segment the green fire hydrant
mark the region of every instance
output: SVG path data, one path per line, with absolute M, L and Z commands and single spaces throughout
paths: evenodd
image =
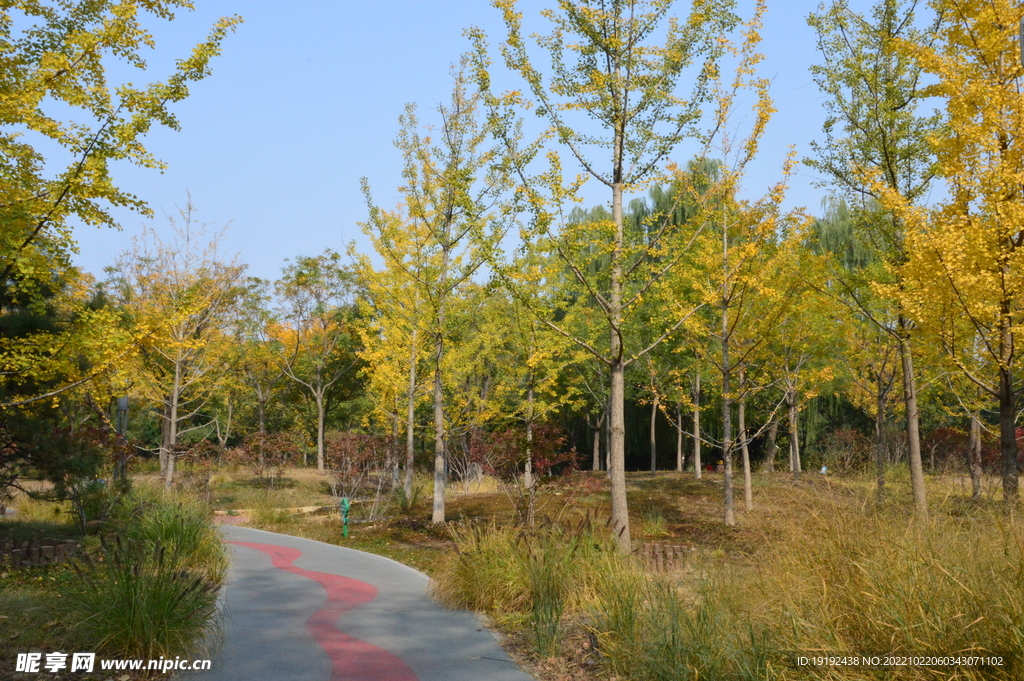
M 350 503 L 347 497 L 343 497 L 340 502 L 339 506 L 343 522 L 343 537 L 348 539 L 349 533 L 349 515 Z

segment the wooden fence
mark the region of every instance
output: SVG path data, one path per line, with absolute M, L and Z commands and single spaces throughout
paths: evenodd
M 636 555 L 643 561 L 650 570 L 660 572 L 679 568 L 686 564 L 695 554 L 695 548 L 685 546 L 654 543 L 647 543 L 639 546 L 635 551 Z
M 75 555 L 80 549 L 80 545 L 73 540 L 34 539 L 26 541 L 14 542 L 10 541 L 0 542 L 0 568 L 7 567 L 14 569 L 50 565 L 64 562 Z

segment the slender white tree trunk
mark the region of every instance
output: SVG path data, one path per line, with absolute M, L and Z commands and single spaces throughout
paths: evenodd
M 534 409 L 534 396 L 533 375 L 531 371 L 527 396 L 528 404 L 528 409 L 526 427 L 526 457 L 524 473 L 524 481 L 528 495 L 527 517 L 526 521 L 528 526 L 532 527 L 535 522 L 535 500 L 536 483 L 533 471 L 532 458 L 533 427 Z
M 741 444 L 741 448 L 744 482 L 744 493 L 745 509 L 749 511 L 753 510 L 752 485 L 752 480 L 749 451 L 747 433 L 745 419 L 745 398 L 742 393 L 745 389 L 745 375 L 741 369 L 739 376 L 741 395 L 738 402 L 737 412 L 739 437 Z
M 325 423 L 326 412 L 324 401 L 324 393 L 322 389 L 314 391 L 317 413 L 317 463 L 318 471 L 323 472 L 325 468 L 324 441 Z
M 980 499 L 981 495 L 982 470 L 981 463 L 981 452 L 982 448 L 981 433 L 981 425 L 976 415 L 972 413 L 970 421 L 970 431 L 968 445 L 966 452 L 967 463 L 971 479 L 972 489 L 972 499 Z
M 702 475 L 701 444 L 700 411 L 700 388 L 701 378 L 698 370 L 695 377 L 694 390 L 693 432 L 692 436 L 694 453 L 693 460 L 695 479 L 701 479 Z
M 445 433 L 442 378 L 440 364 L 443 354 L 443 341 L 439 333 L 435 345 L 435 356 L 436 364 L 434 376 L 434 390 L 433 394 L 434 408 L 435 443 L 433 507 L 432 518 L 433 523 L 445 523 L 445 493 L 447 473 L 446 468 Z
M 167 461 L 170 448 L 170 434 L 169 427 L 170 419 L 169 412 L 170 396 L 168 396 L 166 404 L 162 407 L 160 417 L 161 439 L 161 445 L 159 451 L 159 455 L 160 475 L 161 479 L 165 478 L 167 469 Z
M 436 524 L 444 523 L 446 519 L 445 494 L 447 483 L 447 461 L 442 374 L 442 363 L 444 355 L 445 300 L 452 245 L 450 241 L 451 222 L 445 224 L 442 241 L 442 263 L 438 286 L 437 323 L 435 342 L 434 403 L 435 447 L 432 522 Z
M 621 137 L 616 133 L 615 148 L 618 168 L 613 186 L 612 215 L 616 231 L 612 257 L 609 306 L 610 326 L 610 441 L 608 466 L 611 490 L 611 523 L 620 553 L 627 554 L 631 553 L 631 542 L 624 465 L 625 428 L 624 423 L 624 351 L 621 334 L 622 316 L 622 295 L 623 277 L 622 262 L 624 241 L 621 172 Z
M 413 492 L 414 456 L 415 440 L 415 397 L 416 381 L 418 329 L 414 325 L 411 335 L 411 341 L 409 377 L 406 396 L 407 406 L 406 441 L 406 453 L 404 483 L 404 491 L 407 502 L 411 501 Z
M 733 470 L 732 461 L 733 453 L 732 430 L 732 406 L 729 350 L 728 305 L 723 301 L 722 310 L 722 354 L 722 412 L 723 436 L 724 490 L 724 522 L 727 527 L 736 525 L 733 489 Z
M 916 383 L 914 373 L 912 354 L 908 338 L 905 334 L 900 338 L 899 347 L 902 368 L 904 397 L 912 489 L 916 512 L 922 519 L 928 516 L 928 510 L 926 492 L 921 455 L 919 428 L 919 415 L 916 394 Z M 906 329 L 906 324 L 901 315 L 899 322 L 900 329 Z
M 769 473 L 774 472 L 774 467 L 778 449 L 777 443 L 778 427 L 778 416 L 773 416 L 769 427 L 768 436 L 768 443 L 764 470 Z
M 175 471 L 175 452 L 177 440 L 178 413 L 181 389 L 181 361 L 175 362 L 173 383 L 170 404 L 170 417 L 168 421 L 168 442 L 164 480 L 166 489 L 170 489 L 172 485 Z
M 683 439 L 682 408 L 680 403 L 676 403 L 676 425 L 677 437 L 676 460 L 676 472 L 683 472 L 685 462 L 684 458 Z
M 795 479 L 799 479 L 802 470 L 800 457 L 798 433 L 798 415 L 796 393 L 794 388 L 787 391 L 787 399 L 789 430 L 789 435 L 790 469 L 793 474 Z

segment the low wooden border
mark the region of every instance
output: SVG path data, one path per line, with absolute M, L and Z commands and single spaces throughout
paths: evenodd
M 81 549 L 80 544 L 74 540 L 33 539 L 16 542 L 10 541 L 0 542 L 0 567 L 15 569 L 44 566 L 62 563 L 76 555 Z

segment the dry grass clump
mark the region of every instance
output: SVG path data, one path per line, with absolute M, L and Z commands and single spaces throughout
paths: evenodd
M 590 528 L 580 531 L 549 525 L 536 531 L 494 526 L 455 530 L 458 554 L 442 563 L 435 576 L 435 595 L 448 605 L 488 612 L 507 626 L 531 630 L 540 656 L 558 655 L 560 634 L 570 620 L 589 629 L 597 646 L 599 667 L 621 680 L 732 679 L 1009 679 L 1024 676 L 1024 532 L 1020 520 L 980 506 L 971 514 L 955 516 L 936 508 L 930 521 L 917 521 L 898 509 L 884 509 L 849 489 L 776 489 L 783 523 L 773 523 L 759 549 L 743 557 L 707 553 L 682 572 L 667 577 L 647 574 L 633 561 L 615 553 L 611 540 Z M 816 667 L 798 664 L 798 658 L 830 655 L 880 658 L 879 664 Z M 999 658 L 1003 664 L 947 664 L 936 661 L 885 665 L 885 657 Z
M 534 530 L 505 525 L 451 527 L 456 553 L 441 561 L 435 574 L 432 587 L 434 597 L 449 607 L 469 609 L 501 616 L 530 613 L 534 606 L 534 595 L 531 586 L 531 571 L 544 564 L 558 569 L 551 574 L 551 580 L 558 580 L 567 613 L 580 612 L 592 603 L 600 587 L 606 580 L 605 574 L 634 570 L 635 566 L 616 552 L 610 539 L 595 529 L 585 520 L 574 526 L 546 522 Z
M 545 658 L 558 654 L 563 634 L 563 617 L 578 617 L 589 611 L 614 574 L 627 575 L 637 570 L 632 562 L 618 554 L 609 538 L 598 532 L 585 519 L 575 526 L 548 522 L 535 529 L 529 529 L 492 525 L 485 527 L 452 528 L 457 554 L 439 564 L 432 583 L 434 597 L 450 607 L 465 608 L 492 614 L 512 626 L 529 626 L 532 630 L 537 651 Z
M 925 670 L 921 665 L 889 669 L 887 678 L 921 678 L 925 671 L 941 678 L 1010 678 L 1024 670 L 1024 532 L 1019 519 L 979 507 L 973 517 L 952 517 L 937 509 L 930 521 L 918 521 L 890 511 L 877 510 L 870 503 L 855 505 L 820 499 L 805 503 L 805 523 L 791 526 L 765 553 L 759 593 L 752 593 L 781 624 L 773 637 L 776 649 L 798 656 L 803 651 L 826 651 L 863 656 L 1001 656 L 1005 665 Z M 851 674 L 833 678 L 860 678 Z

